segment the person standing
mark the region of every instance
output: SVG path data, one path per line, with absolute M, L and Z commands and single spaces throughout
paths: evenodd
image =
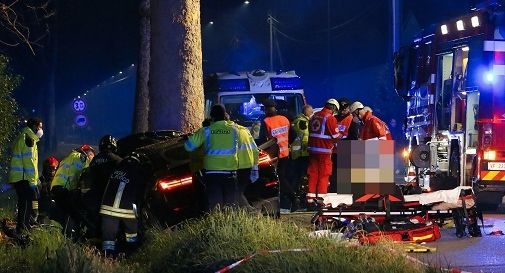
M 307 174 L 307 171 L 309 159 L 308 147 L 309 131 L 309 126 L 310 118 L 313 114 L 313 109 L 311 105 L 306 105 L 302 108 L 302 112 L 295 119 L 292 124 L 292 128 L 295 136 L 294 140 L 291 144 L 291 149 L 290 154 L 292 161 L 292 172 L 293 176 L 291 180 L 293 189 L 298 192 L 301 184 Z M 296 199 L 296 200 L 291 209 L 292 212 L 298 209 L 298 204 L 300 201 L 297 193 Z
M 350 108 L 352 115 L 360 120 L 363 124 L 360 133 L 360 139 L 365 140 L 392 140 L 392 137 L 386 124 L 381 120 L 377 117 L 373 115 L 370 108 L 366 108 L 361 102 L 357 101 L 352 104 Z
M 191 152 L 196 150 L 203 145 L 204 149 L 204 171 L 203 178 L 205 185 L 205 193 L 208 200 L 208 205 L 209 209 L 213 209 L 219 205 L 233 206 L 237 204 L 238 193 L 237 180 L 238 159 L 237 155 L 238 145 L 238 129 L 234 124 L 226 120 L 226 111 L 223 105 L 218 104 L 211 107 L 210 115 L 212 119 L 212 123 L 207 127 L 202 127 L 195 133 L 189 136 L 185 142 L 184 146 L 187 151 Z
M 37 144 L 43 134 L 43 127 L 42 120 L 38 118 L 31 118 L 27 120 L 26 125 L 21 131 L 14 141 L 12 149 L 12 156 L 10 164 L 10 169 L 8 182 L 14 185 L 17 197 L 17 219 L 16 232 L 19 234 L 30 227 L 30 221 L 36 222 L 35 216 L 38 209 L 38 203 L 36 193 L 36 189 L 39 177 L 38 166 L 38 151 Z
M 277 171 L 280 183 L 280 194 L 281 202 L 280 200 L 281 213 L 286 213 L 291 211 L 292 204 L 295 202 L 296 198 L 295 192 L 289 180 L 287 173 L 287 169 L 289 166 L 289 133 L 291 125 L 287 118 L 277 113 L 275 100 L 266 100 L 264 103 L 266 116 L 260 130 L 260 139 L 269 140 L 273 138 L 277 139 L 278 152 Z
M 90 146 L 86 144 L 73 150 L 61 161 L 51 185 L 51 193 L 54 198 L 57 211 L 56 220 L 59 221 L 64 229 L 64 233 L 68 235 L 73 235 L 72 232 L 75 227 L 79 224 L 81 217 L 82 204 L 80 202 L 81 197 L 79 186 L 80 177 L 84 169 L 88 167 L 90 162 L 94 156 L 94 149 Z
M 328 190 L 329 178 L 332 173 L 332 163 L 331 156 L 336 140 L 340 138 L 337 121 L 334 115 L 339 109 L 339 104 L 337 100 L 333 99 L 329 99 L 322 110 L 314 114 L 310 120 L 309 131 L 308 149 L 309 153 L 308 184 L 307 201 L 309 205 L 314 205 L 314 198 L 322 198 L 324 200 Z
M 99 145 L 99 153 L 92 159 L 81 180 L 81 188 L 82 198 L 86 213 L 86 219 L 88 222 L 89 234 L 98 238 L 100 223 L 99 211 L 106 185 L 109 178 L 112 172 L 117 166 L 122 159 L 121 157 L 116 154 L 117 150 L 117 139 L 111 135 L 106 135 L 101 138 Z
M 237 175 L 238 183 L 238 202 L 241 207 L 252 209 L 247 199 L 244 194 L 247 187 L 250 183 L 254 183 L 259 177 L 258 163 L 259 157 L 259 151 L 253 137 L 250 132 L 247 128 L 237 124 L 234 124 L 238 130 L 238 151 L 237 149 L 238 165 Z
M 124 230 L 124 235 L 126 242 L 125 250 L 128 254 L 135 250 L 138 245 L 139 240 L 138 235 L 138 214 L 141 210 L 142 200 L 146 185 L 146 178 L 149 172 L 145 164 L 149 158 L 134 152 L 121 161 L 118 165 L 112 172 L 108 180 L 103 196 L 99 212 L 101 218 L 102 248 L 107 256 L 117 254 L 116 238 L 121 228 Z

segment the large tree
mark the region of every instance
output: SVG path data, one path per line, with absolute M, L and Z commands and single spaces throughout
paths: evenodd
M 149 130 L 177 129 L 186 133 L 191 132 L 199 128 L 204 116 L 204 106 L 203 83 L 200 14 L 200 0 L 151 0 L 151 59 L 149 79 L 150 90 L 149 111 Z

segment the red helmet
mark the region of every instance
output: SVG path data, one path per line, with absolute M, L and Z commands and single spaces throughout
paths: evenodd
M 90 145 L 86 144 L 82 145 L 79 147 L 79 151 L 80 150 L 86 153 L 89 152 L 93 152 L 94 154 L 95 150 Z
M 46 159 L 45 159 L 43 163 L 44 167 L 50 167 L 56 169 L 58 167 L 59 163 L 59 161 L 53 156 L 51 156 Z

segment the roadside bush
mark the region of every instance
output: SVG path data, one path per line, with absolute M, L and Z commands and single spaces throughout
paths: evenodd
M 419 268 L 399 255 L 391 255 L 390 245 L 351 248 L 343 243 L 326 237 L 315 239 L 308 236 L 307 231 L 296 226 L 260 216 L 251 216 L 241 211 L 218 210 L 201 219 L 189 221 L 174 229 L 151 231 L 144 246 L 134 258 L 135 262 L 145 264 L 140 270 L 146 272 L 213 272 L 259 250 L 267 250 L 297 248 L 307 248 L 311 251 L 304 252 L 282 253 L 259 255 L 248 262 L 236 268 L 233 272 L 422 272 L 423 268 Z

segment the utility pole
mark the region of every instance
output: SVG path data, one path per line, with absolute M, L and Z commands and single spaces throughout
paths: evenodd
M 270 50 L 270 71 L 273 71 L 273 19 L 270 13 L 268 16 L 267 22 L 269 23 L 270 35 L 270 46 L 269 44 Z
M 399 35 L 401 15 L 400 12 L 401 12 L 400 3 L 401 0 L 391 0 L 392 10 L 392 50 L 391 55 L 392 57 L 395 51 L 396 53 L 399 49 Z

